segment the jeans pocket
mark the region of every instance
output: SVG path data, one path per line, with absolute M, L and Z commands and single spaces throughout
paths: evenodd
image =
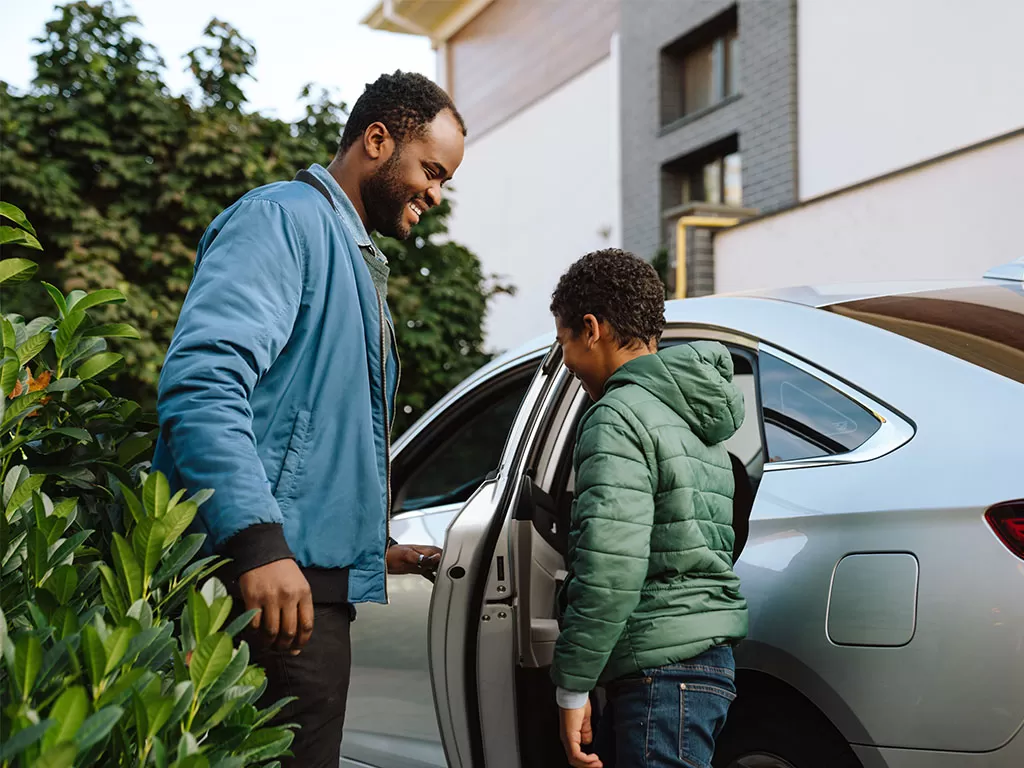
M 715 743 L 725 724 L 729 707 L 736 697 L 735 691 L 719 685 L 686 682 L 679 684 L 680 702 L 679 756 L 685 765 L 695 768 L 710 768 L 715 748 Z

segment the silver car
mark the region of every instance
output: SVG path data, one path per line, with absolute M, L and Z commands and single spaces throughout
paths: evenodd
M 739 692 L 716 755 L 715 768 L 1022 768 L 1024 759 L 1024 287 L 1012 268 L 1006 280 L 883 286 L 831 286 L 671 302 L 664 344 L 711 338 L 729 346 L 747 406 L 746 424 L 729 442 L 736 478 L 737 571 L 750 607 L 750 635 L 736 650 Z M 353 672 L 342 765 L 380 768 L 565 766 L 548 669 L 558 633 L 553 598 L 565 572 L 566 537 L 573 486 L 571 459 L 575 425 L 589 402 L 548 338 L 503 357 L 462 383 L 401 438 L 395 447 L 392 535 L 400 542 L 445 546 L 436 584 L 410 575 L 391 579 L 391 606 L 361 606 L 353 631 Z

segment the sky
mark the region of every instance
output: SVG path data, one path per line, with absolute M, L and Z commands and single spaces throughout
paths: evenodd
M 257 58 L 253 79 L 243 84 L 251 108 L 289 121 L 302 115 L 297 95 L 308 82 L 326 87 L 351 106 L 367 84 L 382 73 L 398 69 L 420 72 L 434 79 L 436 74 L 434 54 L 425 38 L 374 31 L 358 23 L 374 5 L 374 0 L 288 0 L 282 3 L 259 0 L 135 0 L 126 6 L 140 19 L 142 26 L 136 33 L 156 47 L 167 66 L 163 78 L 172 91 L 180 94 L 194 85 L 182 56 L 203 43 L 202 31 L 214 16 L 231 24 L 256 46 Z M 55 17 L 53 0 L 6 0 L 3 15 L 4 43 L 0 48 L 0 79 L 19 89 L 27 89 L 35 73 L 32 57 L 40 48 L 32 39 L 41 35 L 46 23 Z

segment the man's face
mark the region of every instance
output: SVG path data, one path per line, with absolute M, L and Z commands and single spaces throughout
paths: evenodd
M 361 193 L 369 228 L 383 235 L 403 240 L 409 237 L 411 230 L 425 211 L 442 201 L 442 185 L 451 178 L 463 159 L 464 138 L 460 125 L 450 111 L 443 109 L 421 135 L 406 139 L 400 146 L 396 145 L 390 155 L 361 186 Z
M 593 335 L 597 324 L 595 319 L 593 329 L 587 318 L 594 319 L 591 314 L 584 319 L 584 328 L 580 333 L 576 334 L 562 323 L 561 319 L 556 317 L 556 339 L 562 350 L 563 365 L 582 383 L 583 387 L 592 400 L 597 401 L 603 395 L 604 387 L 607 377 L 604 373 L 604 365 L 598 338 Z

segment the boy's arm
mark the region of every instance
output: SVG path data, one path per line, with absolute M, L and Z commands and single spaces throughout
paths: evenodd
M 611 406 L 595 408 L 581 431 L 578 445 L 577 498 L 572 523 L 577 535 L 571 567 L 573 576 L 567 587 L 568 605 L 556 646 L 551 678 L 560 689 L 560 705 L 585 701 L 585 697 L 569 698 L 569 692 L 585 693 L 593 689 L 632 612 L 636 607 L 647 575 L 654 510 L 654 481 L 640 438 L 631 424 Z
M 235 560 L 239 573 L 292 556 L 282 532 L 283 519 L 256 448 L 250 399 L 258 380 L 268 371 L 290 337 L 300 303 L 303 280 L 302 244 L 289 215 L 278 203 L 252 199 L 239 204 L 203 256 L 187 296 L 160 377 L 158 393 L 159 426 L 185 486 L 193 491 L 207 487 L 216 491 L 200 512 L 216 548 Z

